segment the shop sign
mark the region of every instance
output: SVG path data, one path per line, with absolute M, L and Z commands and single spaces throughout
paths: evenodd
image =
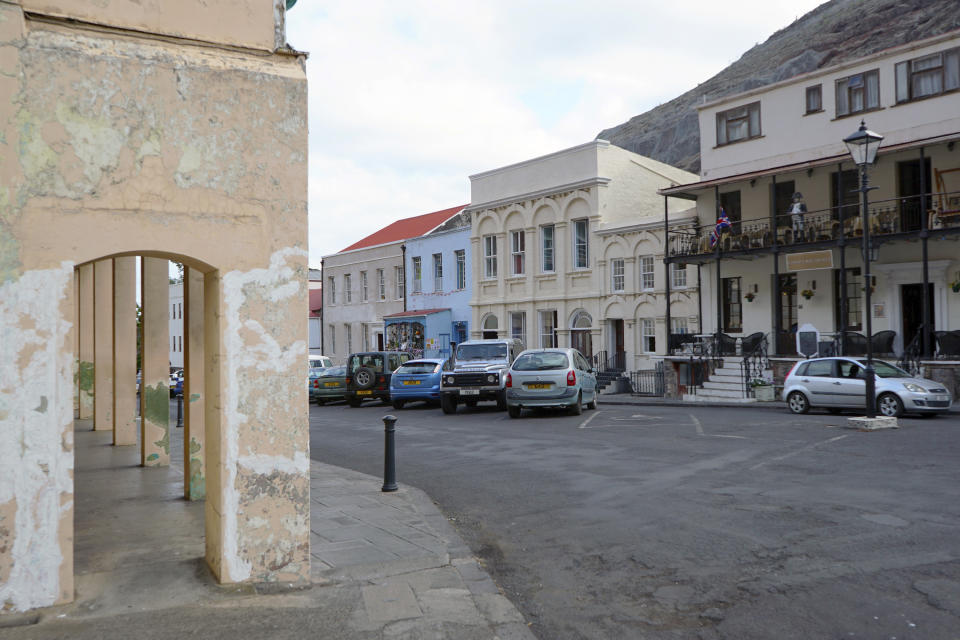
M 799 271 L 808 270 L 833 269 L 833 250 L 817 251 L 790 254 L 786 254 L 786 271 Z

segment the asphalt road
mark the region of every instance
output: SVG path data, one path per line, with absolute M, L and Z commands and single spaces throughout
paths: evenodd
M 492 407 L 460 410 L 455 417 L 416 404 L 399 412 L 378 403 L 353 410 L 341 404 L 311 408 L 311 455 L 318 460 L 380 476 L 383 466 L 383 414 L 397 414 L 398 480 L 430 494 L 542 639 L 619 638 L 787 639 L 838 638 L 960 639 L 960 422 L 956 414 L 929 419 L 901 419 L 902 429 L 865 433 L 843 428 L 846 418 L 824 414 L 793 416 L 781 409 L 632 406 L 604 406 L 576 417 L 552 413 L 512 420 Z

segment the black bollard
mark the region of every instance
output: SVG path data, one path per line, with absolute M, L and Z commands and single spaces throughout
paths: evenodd
M 382 492 L 390 492 L 397 491 L 398 487 L 396 480 L 395 449 L 395 425 L 397 418 L 391 415 L 387 415 L 383 417 L 385 432 L 384 467 L 384 483 L 382 487 Z
M 184 425 L 183 418 L 183 394 L 178 392 L 177 396 L 177 422 L 176 427 L 181 429 Z

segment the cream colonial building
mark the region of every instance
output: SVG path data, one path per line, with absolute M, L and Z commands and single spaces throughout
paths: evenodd
M 589 357 L 620 359 L 620 368 L 637 368 L 665 343 L 663 287 L 665 279 L 663 258 L 664 204 L 656 190 L 695 179 L 694 175 L 598 140 L 548 155 L 471 176 L 471 235 L 474 281 L 472 337 L 517 337 L 528 347 L 573 346 Z M 693 316 L 697 299 L 688 295 L 694 280 L 684 273 L 687 287 L 677 298 L 678 305 L 686 305 L 686 316 Z M 668 199 L 670 218 L 690 216 L 681 210 L 690 204 Z

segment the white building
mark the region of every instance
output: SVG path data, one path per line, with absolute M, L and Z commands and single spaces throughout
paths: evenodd
M 169 326 L 170 363 L 171 371 L 184 368 L 183 342 L 184 328 L 183 314 L 184 306 L 183 283 L 169 284 L 170 317 Z
M 664 267 L 662 243 L 665 218 L 664 201 L 656 195 L 659 188 L 690 181 L 695 175 L 624 150 L 599 139 L 545 156 L 470 176 L 474 283 L 472 337 L 517 337 L 528 347 L 573 346 L 602 367 L 629 369 L 641 366 L 666 340 L 663 318 Z M 669 216 L 689 217 L 687 202 L 669 200 Z
M 431 213 L 399 220 L 362 239 L 338 253 L 326 256 L 322 260 L 323 290 L 323 354 L 332 358 L 337 363 L 344 363 L 351 352 L 379 350 L 385 349 L 384 316 L 407 310 L 407 290 L 405 286 L 404 265 L 407 239 L 420 236 L 440 227 L 463 210 L 463 205 Z
M 674 264 L 703 264 L 704 331 L 742 338 L 758 332 L 766 336 L 770 354 L 795 356 L 797 327 L 810 324 L 838 350 L 862 355 L 867 338 L 882 355 L 949 356 L 951 339 L 939 332 L 960 330 L 960 216 L 960 32 L 954 31 L 700 106 L 702 174 L 699 181 L 661 190 L 662 195 L 695 199 L 700 224 L 670 234 L 670 258 Z M 869 167 L 869 222 L 872 240 L 871 282 L 864 282 L 863 235 L 858 173 L 843 142 L 862 122 L 884 136 L 875 165 Z M 722 207 L 733 225 L 714 249 L 708 241 Z M 806 213 L 791 214 L 795 194 L 801 194 Z M 866 309 L 865 290 L 871 288 L 872 306 Z M 873 336 L 864 336 L 869 313 Z
M 323 355 L 322 326 L 322 310 L 323 306 L 322 285 L 322 270 L 310 268 L 308 275 L 309 296 L 310 306 L 308 313 L 308 346 L 310 354 Z

